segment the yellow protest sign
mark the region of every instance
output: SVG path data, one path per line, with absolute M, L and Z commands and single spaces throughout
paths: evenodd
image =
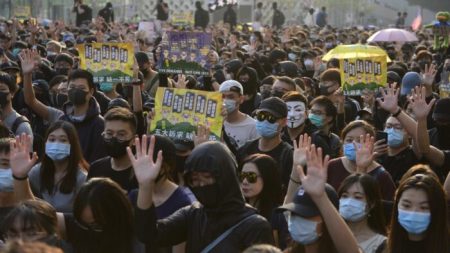
M 186 89 L 176 89 L 159 87 L 157 91 L 155 99 L 155 116 L 150 125 L 150 133 L 167 136 L 173 139 L 186 139 L 193 140 L 196 129 L 198 125 L 202 125 L 209 126 L 210 130 L 209 140 L 220 140 L 222 131 L 223 117 L 221 116 L 222 104 L 222 97 L 221 93 Z
M 193 13 L 190 11 L 187 11 L 183 12 L 179 12 L 173 13 L 172 18 L 172 22 L 170 22 L 174 25 L 181 26 L 187 26 L 192 25 L 194 24 L 194 20 Z
M 356 96 L 361 95 L 361 91 L 365 89 L 376 90 L 380 87 L 384 87 L 387 82 L 387 61 L 385 56 L 378 56 L 376 57 L 356 58 L 344 59 L 340 59 L 341 86 L 343 90 L 345 95 Z
M 133 74 L 132 68 L 134 63 L 134 46 L 130 43 L 90 43 L 88 44 L 80 44 L 76 46 L 79 51 L 80 59 L 80 68 L 88 71 L 92 73 L 94 77 L 94 82 L 99 83 L 106 82 L 115 83 L 119 82 L 126 83 L 132 82 Z
M 31 7 L 28 5 L 16 5 L 14 8 L 14 15 L 18 20 L 22 22 L 27 19 L 31 17 Z
M 440 99 L 441 98 L 445 98 L 450 97 L 450 74 L 447 74 L 448 76 L 444 78 L 439 86 Z

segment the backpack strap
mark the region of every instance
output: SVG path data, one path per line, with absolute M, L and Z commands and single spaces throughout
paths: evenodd
M 228 229 L 218 237 L 206 247 L 200 252 L 202 253 L 208 253 L 222 241 L 231 233 L 238 227 L 243 223 L 251 218 L 256 217 L 257 214 L 253 214 L 243 219 L 239 222 L 230 228 Z
M 17 130 L 20 125 L 21 124 L 27 122 L 29 123 L 30 122 L 26 117 L 21 115 L 22 116 L 17 117 L 13 123 L 12 127 L 11 128 L 12 133 L 15 135 Z

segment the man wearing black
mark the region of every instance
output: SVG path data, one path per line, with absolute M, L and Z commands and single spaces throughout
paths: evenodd
M 195 17 L 195 27 L 200 27 L 204 29 L 206 28 L 209 22 L 209 15 L 207 10 L 203 9 L 202 4 L 200 1 L 196 1 L 195 6 L 196 6 Z
M 88 25 L 92 20 L 92 9 L 88 6 L 84 4 L 83 5 L 83 0 L 75 0 L 74 2 L 74 6 L 72 12 L 75 12 L 76 14 L 76 26 L 79 27 L 84 24 Z
M 104 20 L 107 23 L 114 22 L 114 12 L 112 4 L 109 2 L 108 2 L 105 7 L 98 12 L 98 16 L 101 16 Z
M 157 20 L 162 21 L 167 21 L 169 17 L 169 9 L 168 4 L 163 1 L 164 0 L 159 0 L 157 5 L 155 8 L 155 9 L 157 13 Z

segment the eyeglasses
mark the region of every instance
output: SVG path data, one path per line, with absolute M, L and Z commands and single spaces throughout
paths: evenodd
M 241 172 L 239 176 L 240 183 L 241 182 L 243 182 L 245 178 L 247 181 L 247 182 L 252 184 L 257 182 L 257 178 L 260 176 L 257 173 L 253 172 Z
M 270 123 L 272 124 L 276 122 L 277 120 L 277 118 L 271 114 L 266 112 L 259 112 L 256 114 L 256 118 L 258 121 L 262 121 L 266 120 Z

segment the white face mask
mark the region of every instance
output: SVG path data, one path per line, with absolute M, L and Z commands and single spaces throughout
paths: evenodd
M 288 217 L 288 229 L 291 236 L 293 240 L 303 245 L 308 245 L 316 242 L 321 236 L 317 233 L 317 226 L 319 222 L 312 221 L 301 217 L 296 215 L 291 215 L 291 213 Z
M 305 120 L 305 113 L 306 107 L 304 103 L 299 101 L 292 101 L 290 102 L 286 102 L 286 103 L 288 110 L 288 118 L 287 116 L 288 122 L 288 127 L 291 128 L 296 128 L 303 124 Z
M 305 68 L 308 70 L 313 70 L 314 68 L 314 63 L 312 59 L 305 59 L 304 62 Z
M 12 171 L 10 168 L 6 169 L 4 169 L 0 168 L 0 192 L 13 192 L 13 182 Z

